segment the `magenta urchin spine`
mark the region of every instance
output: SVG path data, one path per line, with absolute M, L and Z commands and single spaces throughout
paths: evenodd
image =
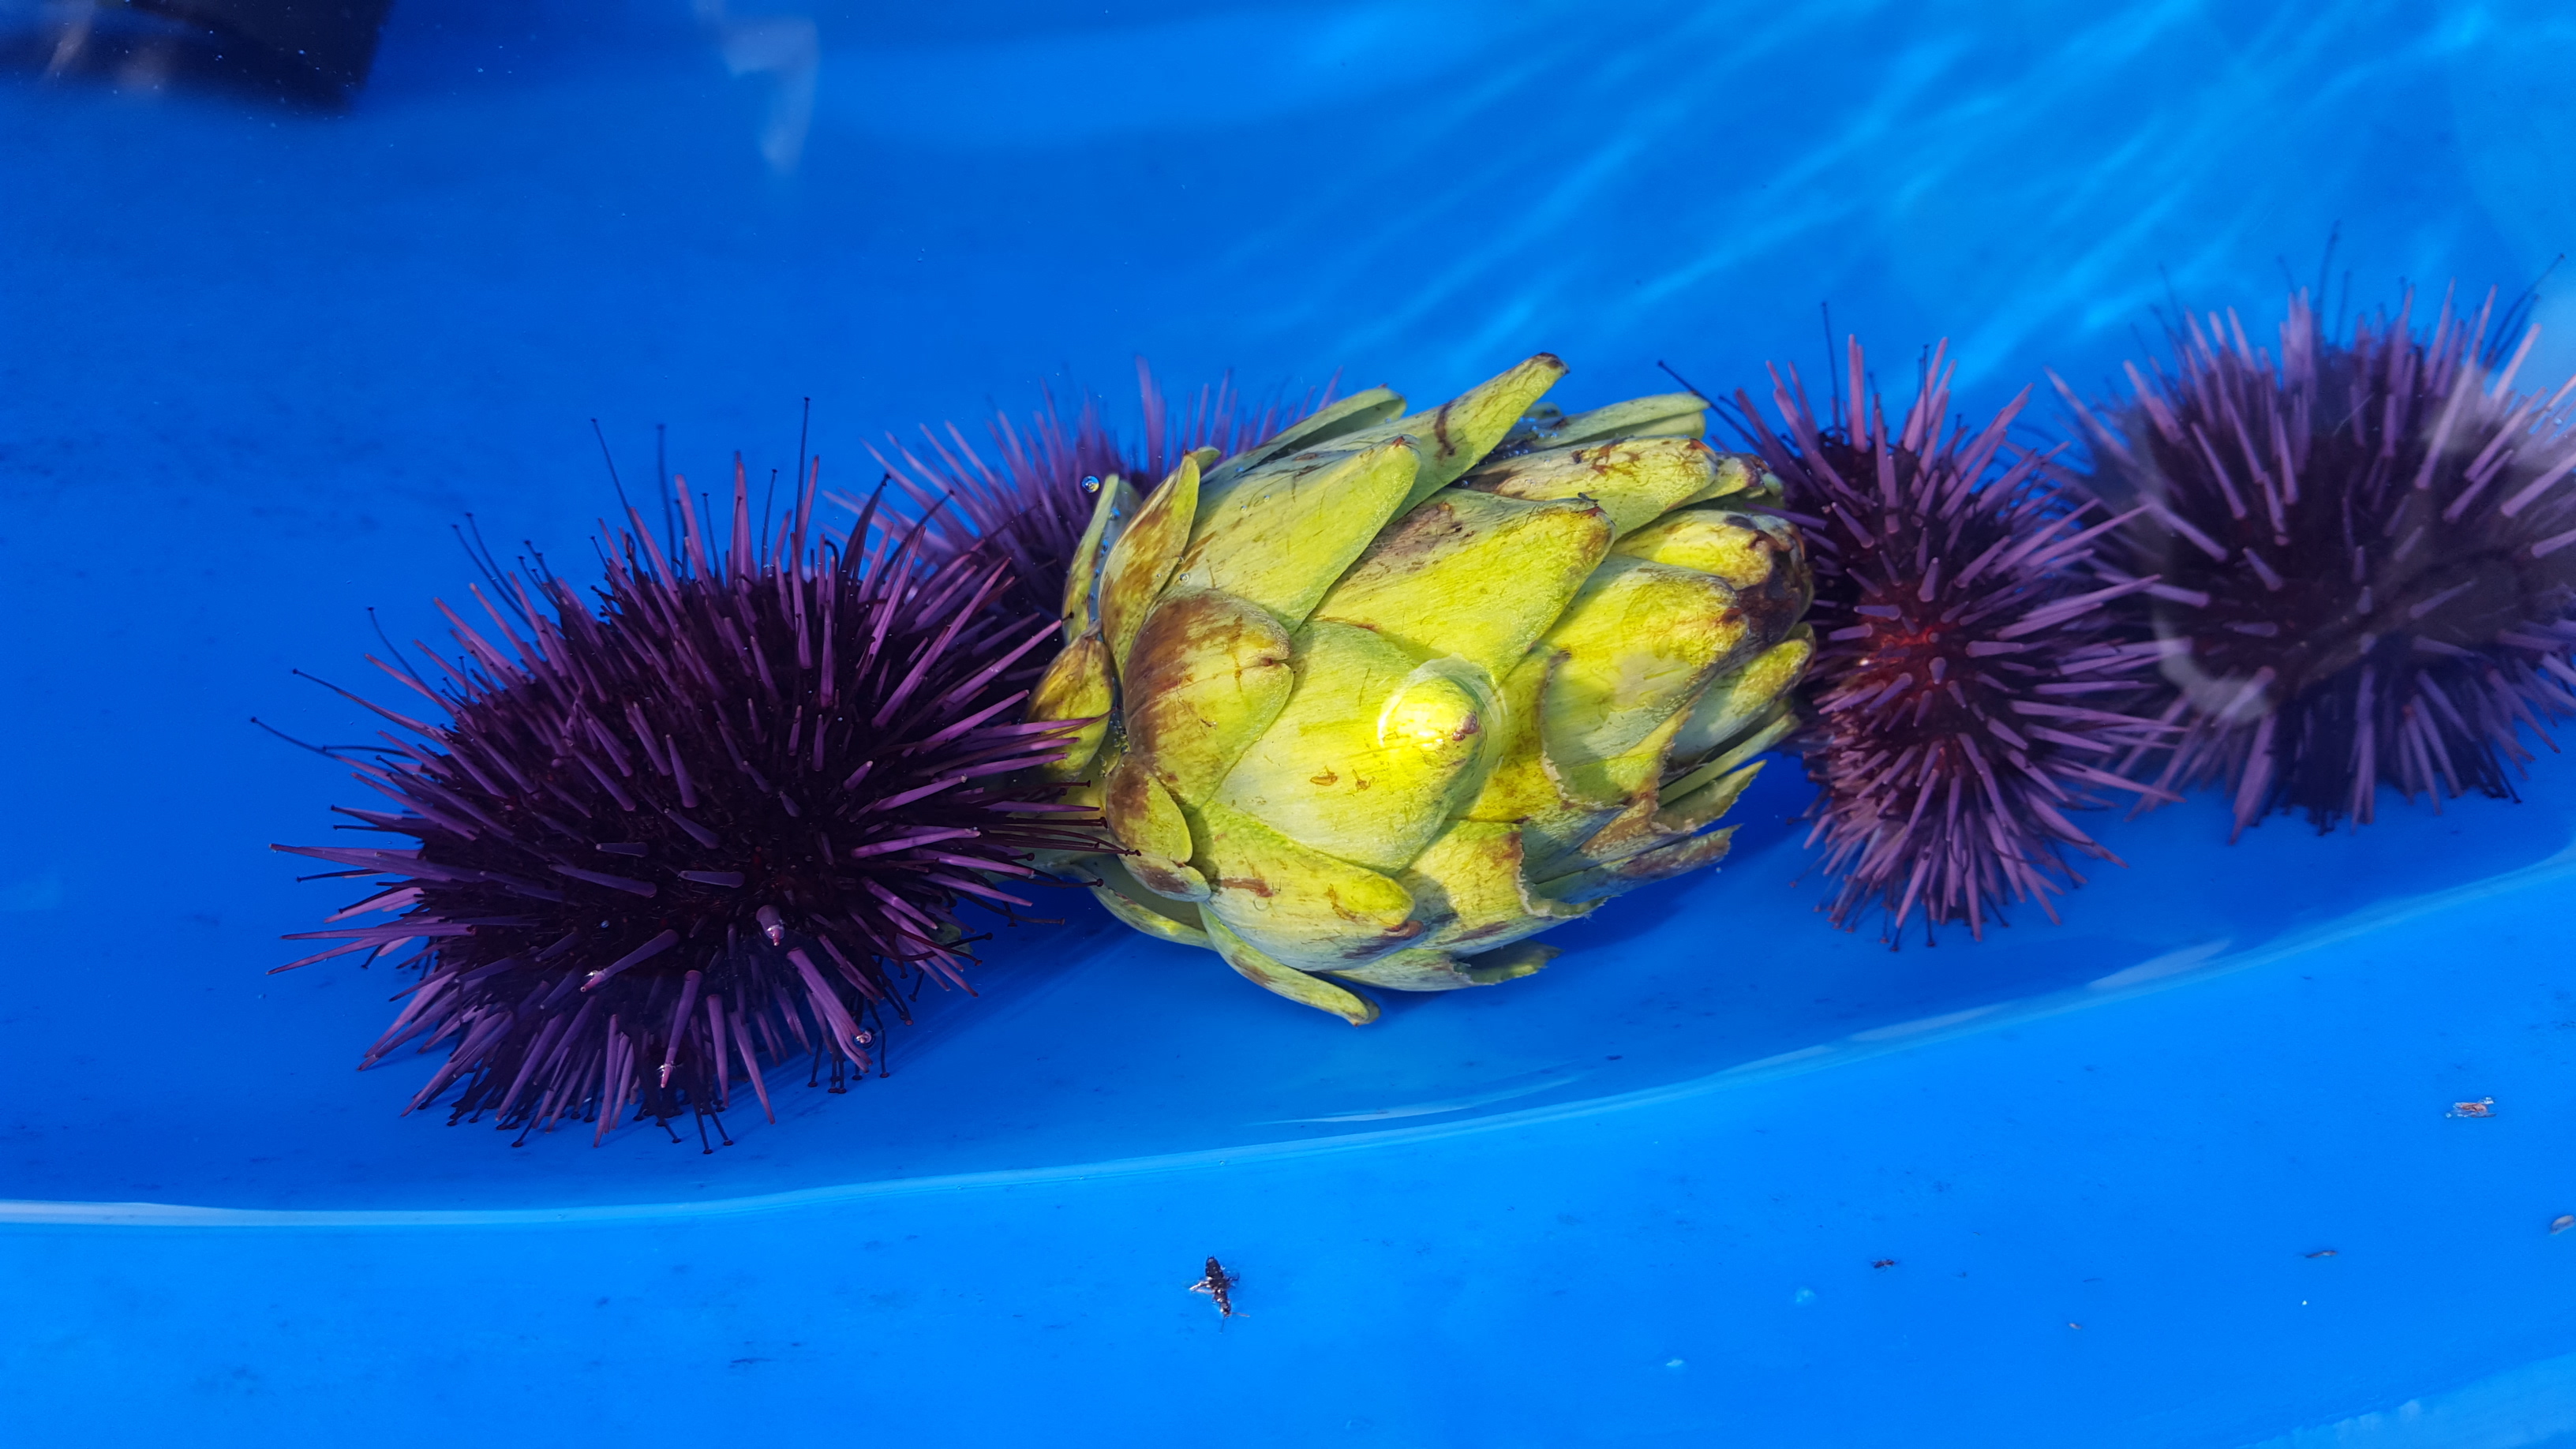
M 2161 575 L 2136 610 L 2136 630 L 2166 650 L 2164 718 L 2176 728 L 2163 753 L 2160 785 L 2226 789 L 2237 835 L 2272 811 L 2301 810 L 2318 829 L 2369 822 L 2380 785 L 2439 801 L 2471 791 L 2509 797 L 2528 753 L 2518 733 L 2575 712 L 2576 492 L 2563 485 L 2576 464 L 2576 379 L 2547 396 L 2513 390 L 2538 330 L 2496 315 L 2493 293 L 2473 318 L 2456 314 L 2446 298 L 2427 335 L 2411 326 L 2411 295 L 2395 315 L 2358 318 L 2347 340 L 2329 337 L 2304 293 L 2291 297 L 2275 354 L 2252 344 L 2235 314 L 2185 317 L 2169 330 L 2173 370 L 2128 368 L 2131 398 L 2098 412 L 2066 393 L 2093 447 L 2096 487 L 2139 504 L 2117 544 L 2124 568 Z
M 1892 942 L 1918 909 L 1927 928 L 1962 921 L 1975 936 L 2011 902 L 2034 902 L 2055 921 L 2052 896 L 2081 881 L 2067 853 L 2117 860 L 2069 817 L 2112 791 L 2140 791 L 2107 767 L 2159 733 L 2156 724 L 2126 711 L 2154 651 L 2118 639 L 2105 606 L 2144 584 L 2097 577 L 2091 550 L 2116 521 L 2067 490 L 2048 457 L 2014 447 L 2007 434 L 2027 394 L 1979 430 L 1944 423 L 1951 373 L 1944 346 L 1931 352 L 1913 405 L 1892 434 L 1877 399 L 1864 393 L 1865 359 L 1856 340 L 1848 349 L 1852 392 L 1819 419 L 1793 371 L 1772 393 L 1786 436 L 1770 430 L 1746 393 L 1736 394 L 1736 422 L 1782 484 L 1782 511 L 1805 532 L 1815 570 L 1818 653 L 1810 673 L 1812 722 L 1799 741 L 1819 790 L 1810 838 L 1835 889 L 1827 911 L 1840 926 L 1876 909 Z
M 681 533 L 668 557 L 633 513 L 607 536 L 599 609 L 539 563 L 474 590 L 500 643 L 441 605 L 461 653 L 426 675 L 397 656 L 377 664 L 447 719 L 443 724 L 367 704 L 403 731 L 371 760 L 340 754 L 395 810 L 341 810 L 362 830 L 410 838 L 410 848 L 276 847 L 391 880 L 305 938 L 336 943 L 292 966 L 360 952 L 422 973 L 395 1022 L 365 1055 L 364 1067 L 413 1042 L 448 1055 L 406 1110 L 425 1108 L 455 1087 L 450 1117 L 534 1130 L 594 1121 L 594 1142 L 627 1116 L 713 1118 L 744 1087 L 769 1110 L 769 1069 L 802 1058 L 839 1083 L 874 1066 L 883 1014 L 902 1015 L 906 978 L 962 986 L 968 940 L 955 911 L 969 901 L 1002 911 L 1028 903 L 996 882 L 1032 876 L 1031 854 L 1093 843 L 1066 806 L 1027 774 L 1060 752 L 1061 725 L 1020 723 L 1034 652 L 1053 632 L 990 606 L 1010 582 L 1010 562 L 985 549 L 920 560 L 916 529 L 892 536 L 864 509 L 845 549 L 812 536 L 813 480 L 775 538 L 757 547 L 738 465 L 729 546 L 712 544 L 680 484 Z

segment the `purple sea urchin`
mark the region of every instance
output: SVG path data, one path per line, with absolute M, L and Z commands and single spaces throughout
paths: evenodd
M 1227 456 L 1274 434 L 1330 401 L 1332 389 L 1255 409 L 1235 391 L 1230 377 L 1198 390 L 1183 412 L 1175 410 L 1141 357 L 1136 366 L 1144 432 L 1141 452 L 1124 452 L 1103 419 L 1099 399 L 1087 393 L 1069 421 L 1049 393 L 1025 426 L 1000 413 L 988 425 L 997 460 L 989 463 L 954 424 L 945 425 L 946 438 L 925 426 L 919 453 L 892 438 L 872 453 L 890 476 L 934 521 L 921 543 L 934 558 L 985 542 L 1004 551 L 1015 564 L 1014 600 L 1038 616 L 1059 613 L 1066 570 L 1093 512 L 1095 480 L 1121 474 L 1141 489 L 1151 488 L 1193 450 L 1210 447 Z
M 608 538 L 599 612 L 540 563 L 477 594 L 503 643 L 497 645 L 442 604 L 461 652 L 435 684 L 397 657 L 379 665 L 448 716 L 444 726 L 368 705 L 410 734 L 358 770 L 397 810 L 343 810 L 361 829 L 415 839 L 415 848 L 277 847 L 397 881 L 299 937 L 336 943 L 294 966 L 361 951 L 422 971 L 400 1015 L 360 1063 L 371 1066 L 408 1041 L 452 1045 L 408 1110 L 426 1107 L 459 1081 L 451 1122 L 491 1115 L 505 1128 L 548 1130 L 567 1120 L 596 1121 L 595 1142 L 633 1108 L 659 1122 L 694 1113 L 701 1131 L 742 1083 L 769 1109 L 763 1066 L 799 1057 L 864 1075 L 881 1009 L 902 1013 L 897 977 L 920 973 L 962 986 L 958 904 L 1023 905 L 992 878 L 1029 876 L 1029 853 L 1095 843 L 1026 772 L 1060 753 L 1063 726 L 1018 722 L 1034 651 L 1054 631 L 988 608 L 1010 581 L 1009 561 L 977 549 L 925 564 L 863 512 L 846 551 L 811 539 L 812 482 L 776 538 L 757 547 L 738 466 L 729 547 L 711 546 L 681 484 L 682 537 L 667 558 L 633 512 Z M 338 924 L 369 913 L 398 913 L 387 925 Z
M 2396 316 L 2357 319 L 2348 343 L 2327 338 L 2304 293 L 2291 297 L 2277 358 L 2251 345 L 2235 315 L 2185 318 L 2171 333 L 2176 371 L 2127 372 L 2135 394 L 2107 420 L 2066 393 L 2094 449 L 2097 488 L 2139 504 L 2118 538 L 2120 559 L 2133 573 L 2161 575 L 2135 612 L 2165 653 L 2170 739 L 2160 786 L 2226 785 L 2238 833 L 2273 810 L 2302 810 L 2320 830 L 2369 820 L 2378 783 L 2408 795 L 2513 794 L 2509 773 L 2529 758 L 2516 729 L 2576 711 L 2576 622 L 2576 491 L 2560 486 L 2576 466 L 2575 380 L 2545 399 L 2511 389 L 2538 330 L 2519 331 L 2511 308 L 2491 329 L 2493 293 L 2473 320 L 2453 314 L 2447 296 L 2428 338 L 2410 331 L 2411 294 Z
M 1981 431 L 1942 430 L 1951 376 L 1945 348 L 1935 348 L 1901 432 L 1891 435 L 1876 397 L 1863 398 L 1864 356 L 1855 340 L 1848 354 L 1853 385 L 1846 416 L 1817 419 L 1794 372 L 1773 388 L 1785 438 L 1766 427 L 1748 395 L 1736 394 L 1737 424 L 1783 484 L 1782 511 L 1804 531 L 1814 564 L 1819 651 L 1810 675 L 1815 720 L 1801 742 L 1820 790 L 1810 843 L 1822 843 L 1826 873 L 1840 880 L 1828 911 L 1839 926 L 1872 907 L 1883 909 L 1892 941 L 1919 906 L 1927 928 L 1962 919 L 1976 936 L 2008 901 L 2031 901 L 2056 920 L 2049 897 L 2080 881 L 2065 852 L 2116 861 L 2066 814 L 2101 802 L 2098 789 L 2141 790 L 2103 767 L 2158 734 L 2155 724 L 2121 711 L 2152 651 L 2117 641 L 2105 605 L 2143 584 L 2102 582 L 2087 569 L 2092 548 L 2112 523 L 2091 521 L 2099 506 L 2068 495 L 2046 458 L 2010 446 L 2006 431 L 2028 396 L 2014 400 Z

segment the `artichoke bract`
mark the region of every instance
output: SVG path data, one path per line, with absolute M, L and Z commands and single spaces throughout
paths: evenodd
M 1382 387 L 1346 399 L 1232 458 L 1193 452 L 1147 496 L 1107 478 L 1065 586 L 1065 645 L 1032 698 L 1033 718 L 1083 722 L 1053 774 L 1099 810 L 1124 853 L 1079 859 L 1107 908 L 1140 932 L 1213 950 L 1237 972 L 1276 993 L 1363 1024 L 1378 1011 L 1352 984 L 1422 992 L 1490 984 L 1532 973 L 1558 952 L 1527 939 L 1633 887 L 1715 863 L 1732 832 L 1712 827 L 1761 768 L 1754 758 L 1795 727 L 1788 697 L 1814 650 L 1803 616 L 1812 589 L 1800 539 L 1762 506 L 1777 490 L 1757 462 L 1704 444 L 1704 401 L 1691 393 L 1644 398 L 1569 417 L 1538 403 L 1565 365 L 1542 354 L 1426 413 Z

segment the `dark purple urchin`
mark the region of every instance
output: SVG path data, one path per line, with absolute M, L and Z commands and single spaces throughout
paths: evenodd
M 1772 395 L 1788 436 L 1775 435 L 1740 391 L 1734 421 L 1783 484 L 1782 511 L 1805 531 L 1815 571 L 1818 653 L 1809 673 L 1813 721 L 1800 743 L 1820 792 L 1810 839 L 1839 883 L 1828 910 L 1838 926 L 1877 906 L 1892 942 L 1919 906 L 1927 928 L 1963 919 L 1974 936 L 2010 901 L 2033 900 L 2055 921 L 2049 896 L 2080 882 L 2065 852 L 2117 860 L 2069 819 L 2068 810 L 2100 804 L 2097 789 L 2140 790 L 2103 766 L 2158 734 L 2155 724 L 2122 711 L 2153 651 L 2118 641 L 2105 605 L 2142 584 L 2105 583 L 2088 569 L 2092 548 L 2112 523 L 2091 521 L 2099 505 L 2070 495 L 2046 458 L 2009 445 L 2006 431 L 2027 398 L 2016 399 L 1981 431 L 1941 431 L 1951 375 L 1943 347 L 1932 351 L 1914 405 L 1893 437 L 1876 397 L 1863 401 L 1864 358 L 1852 342 L 1848 415 L 1818 421 L 1794 373 Z
M 1099 399 L 1087 393 L 1069 422 L 1050 394 L 1024 427 L 998 413 L 988 426 L 999 462 L 988 462 L 953 423 L 945 426 L 946 438 L 924 426 L 924 451 L 916 453 L 890 437 L 884 450 L 870 449 L 887 473 L 933 519 L 922 548 L 937 557 L 983 543 L 1003 550 L 1015 564 L 1014 602 L 1041 616 L 1060 612 L 1065 573 L 1092 514 L 1098 480 L 1116 474 L 1148 492 L 1192 450 L 1210 447 L 1227 456 L 1309 415 L 1332 399 L 1329 384 L 1319 393 L 1255 408 L 1235 391 L 1230 377 L 1198 390 L 1186 413 L 1176 412 L 1141 357 L 1136 365 L 1144 432 L 1142 451 L 1124 452 L 1104 421 Z
M 2171 739 L 2159 785 L 2229 787 L 2237 834 L 2271 811 L 2302 810 L 2319 830 L 2371 820 L 2374 789 L 2383 781 L 2407 795 L 2510 794 L 2526 752 L 2516 730 L 2576 710 L 2576 622 L 2576 491 L 2558 487 L 2576 465 L 2575 380 L 2547 399 L 2511 391 L 2535 335 L 2512 309 L 2490 329 L 2494 295 L 2473 320 L 2453 315 L 2447 297 L 2428 338 L 2410 331 L 2411 294 L 2396 315 L 2357 320 L 2348 343 L 2327 339 L 2304 294 L 2296 294 L 2280 331 L 2280 357 L 2252 346 L 2234 316 L 2185 319 L 2171 334 L 2176 372 L 2128 373 L 2135 395 L 2106 420 L 2067 394 L 2094 448 L 2097 487 L 2141 506 L 2117 539 L 2120 563 L 2162 578 L 2136 606 L 2136 630 L 2162 646 Z
M 540 563 L 475 594 L 492 616 L 499 646 L 443 606 L 461 651 L 436 684 L 397 659 L 378 664 L 448 717 L 444 726 L 368 705 L 414 736 L 354 765 L 395 811 L 341 810 L 366 830 L 413 838 L 416 848 L 276 847 L 398 881 L 330 919 L 398 911 L 389 925 L 341 925 L 297 937 L 338 943 L 294 966 L 361 950 L 423 972 L 396 1021 L 364 1056 L 363 1069 L 414 1039 L 450 1052 L 406 1110 L 425 1107 L 460 1080 L 451 1122 L 492 1115 L 503 1128 L 546 1131 L 567 1120 L 596 1121 L 596 1142 L 632 1108 L 659 1121 L 720 1113 L 741 1081 L 769 1108 L 763 1063 L 829 1060 L 832 1085 L 869 1069 L 881 1011 L 903 1012 L 898 977 L 964 983 L 959 904 L 1025 905 L 992 878 L 1030 876 L 1029 852 L 1097 845 L 1025 772 L 1055 755 L 1063 725 L 1020 723 L 1032 655 L 1054 632 L 989 607 L 1010 580 L 1009 561 L 975 550 L 924 563 L 862 513 L 849 551 L 809 540 L 812 485 L 776 538 L 757 548 L 738 467 L 729 549 L 712 551 L 681 484 L 682 537 L 667 558 L 633 513 L 609 538 L 598 611 Z

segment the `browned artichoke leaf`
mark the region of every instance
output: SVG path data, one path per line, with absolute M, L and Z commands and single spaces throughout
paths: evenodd
M 1690 507 L 1665 515 L 1617 540 L 1613 552 L 1717 575 L 1740 592 L 1757 587 L 1789 567 L 1802 553 L 1794 530 L 1779 518 L 1712 507 Z
M 1139 631 L 1120 679 L 1128 747 L 1181 801 L 1194 803 L 1211 795 L 1240 756 L 1275 719 L 1293 689 L 1290 633 L 1266 610 L 1232 595 L 1176 588 L 1167 592 Z
M 1698 440 L 1690 438 L 1629 438 L 1571 448 L 1551 449 L 1492 462 L 1461 479 L 1462 488 L 1532 501 L 1583 497 L 1597 502 L 1611 517 L 1616 534 L 1627 535 L 1698 494 L 1716 480 L 1718 455 Z
M 1684 502 L 1683 506 L 1698 505 L 1722 499 L 1732 499 L 1739 503 L 1777 503 L 1780 481 L 1765 469 L 1759 456 L 1722 452 L 1717 455 L 1714 475 L 1708 484 Z
M 1603 563 L 1544 641 L 1566 657 L 1549 682 L 1542 706 L 1542 727 L 1549 759 L 1571 779 L 1587 765 L 1627 754 L 1695 704 L 1707 683 L 1749 639 L 1748 624 L 1730 589 L 1714 576 L 1614 554 Z M 1577 784 L 1596 799 L 1602 793 Z
M 1144 503 L 1108 552 L 1099 590 L 1101 629 L 1121 678 L 1125 677 L 1132 640 L 1168 581 L 1191 531 L 1198 504 L 1198 460 L 1195 454 L 1187 456 Z
M 1128 753 L 1114 765 L 1103 782 L 1102 810 L 1112 836 L 1130 852 L 1125 866 L 1137 881 L 1156 893 L 1177 899 L 1204 900 L 1209 893 L 1208 883 L 1188 864 L 1195 851 L 1188 819 L 1135 753 Z
M 1274 959 L 1230 928 L 1223 919 L 1210 915 L 1205 922 L 1211 945 L 1233 970 L 1247 979 L 1290 1000 L 1343 1017 L 1353 1025 L 1365 1025 L 1377 1019 L 1380 1011 L 1373 1001 Z
M 1795 729 L 1797 722 L 1786 701 L 1775 702 L 1767 721 L 1709 760 L 1656 786 L 1641 785 L 1627 806 L 1572 848 L 1542 854 L 1534 873 L 1553 879 L 1584 870 L 1586 862 L 1605 868 L 1652 854 L 1663 863 L 1664 874 L 1678 874 L 1700 858 L 1679 849 L 1732 809 L 1743 791 L 1763 769 L 1756 757 Z M 1663 877 L 1622 866 L 1618 878 L 1640 882 Z M 1541 893 L 1556 893 L 1553 885 L 1540 887 Z
M 1561 948 L 1532 941 L 1522 941 L 1490 951 L 1462 958 L 1462 966 L 1474 985 L 1490 985 L 1535 974 L 1563 952 Z
M 1476 465 L 1509 435 L 1521 418 L 1567 370 L 1562 362 L 1550 354 L 1539 354 L 1438 406 L 1339 437 L 1331 446 L 1336 449 L 1366 448 L 1400 436 L 1416 439 L 1423 453 L 1422 467 L 1401 507 L 1411 508 Z
M 1502 947 L 1486 956 L 1463 957 L 1439 950 L 1416 948 L 1395 952 L 1359 967 L 1337 970 L 1326 974 L 1355 983 L 1411 992 L 1439 992 L 1491 985 L 1535 973 L 1560 952 L 1555 948 L 1532 943 Z
M 1504 438 L 1515 422 L 1567 372 L 1566 364 L 1551 354 L 1541 353 L 1423 414 L 1401 419 L 1391 425 L 1409 432 L 1422 441 L 1425 451 L 1422 469 L 1404 506 L 1413 507 L 1475 466 Z
M 1202 915 L 1219 920 L 1270 957 L 1301 970 L 1336 969 L 1363 962 L 1412 943 L 1424 930 L 1412 917 L 1413 899 L 1394 878 L 1288 838 L 1259 820 L 1213 800 L 1193 813 L 1200 854 L 1191 862 L 1213 888 Z
M 1811 600 L 1810 575 L 1799 536 L 1786 521 L 1773 516 L 1697 507 L 1674 512 L 1619 540 L 1612 552 L 1715 575 L 1733 588 L 1759 639 L 1766 643 L 1780 639 L 1803 616 Z
M 1729 743 L 1780 705 L 1803 677 L 1816 648 L 1810 628 L 1802 623 L 1791 630 L 1789 636 L 1743 664 L 1711 680 L 1674 741 L 1674 759 L 1689 763 Z
M 1596 901 L 1718 863 L 1728 854 L 1736 827 L 1731 826 L 1697 835 L 1650 851 L 1539 882 L 1535 889 L 1566 902 Z
M 1589 912 L 1590 906 L 1571 907 L 1532 893 L 1524 873 L 1523 826 L 1463 819 L 1454 823 L 1396 877 L 1416 901 L 1414 916 L 1429 929 L 1424 946 L 1463 953 L 1487 952 Z
M 1065 754 L 1041 769 L 1042 778 L 1064 782 L 1081 778 L 1090 767 L 1107 734 L 1114 701 L 1108 652 L 1096 634 L 1087 634 L 1071 643 L 1052 660 L 1032 693 L 1027 712 L 1029 720 L 1087 721 L 1067 738 Z
M 1724 770 L 1704 778 L 1695 773 L 1660 792 L 1654 823 L 1657 829 L 1676 837 L 1695 834 L 1730 812 L 1742 793 L 1765 768 L 1761 762 L 1737 766 L 1730 761 Z
M 1683 719 L 1676 713 L 1624 754 L 1601 759 L 1556 760 L 1551 749 L 1550 761 L 1562 785 L 1565 805 L 1555 813 L 1532 817 L 1524 826 L 1525 871 L 1534 877 L 1554 876 L 1574 867 L 1566 863 L 1575 856 L 1597 859 L 1632 853 L 1663 843 L 1652 822 L 1673 739 Z
M 1760 774 L 1759 764 L 1703 775 L 1697 772 L 1663 791 L 1641 791 L 1628 807 L 1600 826 L 1589 838 L 1543 862 L 1538 873 L 1552 878 L 1595 865 L 1607 865 L 1672 846 L 1696 835 L 1731 809 L 1742 790 Z
M 1477 984 L 1466 975 L 1458 959 L 1446 952 L 1419 948 L 1410 948 L 1390 953 L 1366 964 L 1321 973 L 1343 981 L 1411 992 L 1437 992 L 1459 989 Z
M 1213 949 L 1195 902 L 1176 900 L 1147 889 L 1129 872 L 1121 856 L 1102 856 L 1085 863 L 1099 878 L 1100 883 L 1092 887 L 1092 893 L 1113 915 L 1133 929 L 1158 938 L 1204 949 Z

